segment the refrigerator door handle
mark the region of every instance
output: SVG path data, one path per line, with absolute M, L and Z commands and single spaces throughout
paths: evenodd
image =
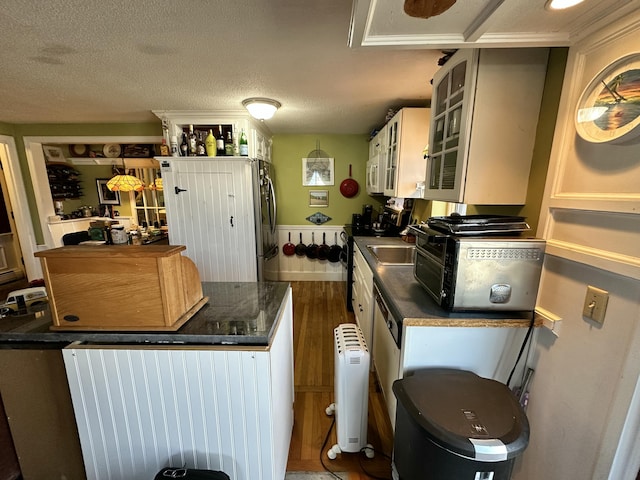
M 273 250 L 263 257 L 265 258 L 263 259 L 268 260 L 278 255 L 279 249 L 279 248 L 280 247 L 276 246 L 272 249 Z
M 269 186 L 271 199 L 272 199 L 272 211 L 273 215 L 272 216 L 270 211 L 270 221 L 271 233 L 274 234 L 276 233 L 276 229 L 277 207 L 274 186 L 272 180 L 268 177 Z

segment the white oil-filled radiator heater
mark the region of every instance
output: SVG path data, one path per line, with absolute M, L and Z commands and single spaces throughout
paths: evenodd
M 334 329 L 335 346 L 334 351 L 334 402 L 326 410 L 327 415 L 336 415 L 336 433 L 338 443 L 329 449 L 327 454 L 330 459 L 335 459 L 338 453 L 345 452 L 354 453 L 364 451 L 369 459 L 375 455 L 373 447 L 367 443 L 368 409 L 368 392 L 370 356 L 362 331 L 356 324 L 342 324 Z

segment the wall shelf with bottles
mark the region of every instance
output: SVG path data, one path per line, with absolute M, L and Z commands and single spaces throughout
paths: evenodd
M 189 126 L 193 124 L 194 132 L 201 131 L 208 134 L 210 130 L 219 137 L 219 127 L 221 126 L 225 141 L 229 138 L 227 133 L 231 132 L 235 157 L 237 144 L 237 155 L 244 156 L 240 150 L 240 135 L 244 130 L 247 141 L 247 157 L 271 161 L 271 133 L 265 123 L 255 120 L 245 111 L 178 111 L 154 110 L 153 113 L 162 120 L 165 131 L 165 136 L 170 143 L 173 136 L 175 136 L 179 147 L 182 142 L 182 134 L 189 131 Z M 205 147 L 206 153 L 206 137 L 204 137 Z M 174 156 L 180 155 L 177 151 Z
M 46 167 L 51 193 L 52 199 L 76 199 L 82 197 L 82 190 L 80 182 L 80 173 L 69 165 L 64 163 L 48 163 Z

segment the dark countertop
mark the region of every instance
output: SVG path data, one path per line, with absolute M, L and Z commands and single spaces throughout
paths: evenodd
M 399 237 L 361 237 L 355 236 L 354 240 L 374 274 L 374 282 L 388 306 L 391 314 L 406 326 L 466 326 L 499 327 L 529 327 L 533 312 L 492 312 L 488 313 L 474 312 L 450 312 L 440 307 L 435 301 L 414 278 L 412 264 L 404 265 L 384 265 L 378 264 L 374 257 L 365 246 L 370 245 L 395 245 L 410 246 L 407 242 L 402 241 Z
M 228 345 L 268 346 L 284 303 L 289 287 L 288 282 L 255 282 L 239 283 L 217 282 L 202 282 L 203 294 L 210 299 L 190 320 L 178 330 L 173 332 L 137 332 L 133 331 L 121 332 L 95 331 L 50 331 L 52 321 L 48 305 L 41 310 L 21 315 L 16 315 L 0 318 L 0 348 L 9 348 L 32 344 L 48 344 L 56 348 L 72 342 L 81 342 L 101 344 L 144 344 L 149 345 L 174 344 Z

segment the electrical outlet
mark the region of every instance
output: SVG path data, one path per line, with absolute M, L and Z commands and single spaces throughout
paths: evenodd
M 584 304 L 583 307 L 583 316 L 593 320 L 601 324 L 603 324 L 607 306 L 609 296 L 607 291 L 592 286 L 588 286 Z

